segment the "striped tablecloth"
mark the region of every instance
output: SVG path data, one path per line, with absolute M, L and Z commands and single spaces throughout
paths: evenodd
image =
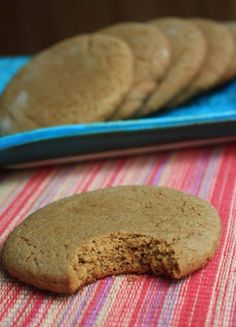
M 141 156 L 58 167 L 52 167 L 35 170 L 4 172 L 0 172 L 0 242 L 3 243 L 10 231 L 30 213 L 52 201 L 74 194 L 94 189 L 127 184 L 148 184 L 172 187 L 197 195 L 211 202 L 219 211 L 222 218 L 223 234 L 221 245 L 214 259 L 203 269 L 178 283 L 150 276 L 138 276 L 130 275 L 105 278 L 84 288 L 73 296 L 60 296 L 47 292 L 40 291 L 17 282 L 9 277 L 4 271 L 0 270 L 0 326 L 118 326 L 236 326 L 236 144 L 220 147 L 212 147 L 162 153 L 146 156 Z

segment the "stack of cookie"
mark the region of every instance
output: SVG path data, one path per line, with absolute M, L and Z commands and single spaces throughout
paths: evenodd
M 112 120 L 131 119 L 145 116 L 159 110 L 175 106 L 202 92 L 228 81 L 236 76 L 236 23 L 221 23 L 205 19 L 159 18 L 146 23 L 122 23 L 104 28 L 92 34 L 76 36 L 59 43 L 36 55 L 13 79 L 7 87 L 0 100 L 0 131 L 2 135 L 39 128 L 58 125 L 87 123 Z

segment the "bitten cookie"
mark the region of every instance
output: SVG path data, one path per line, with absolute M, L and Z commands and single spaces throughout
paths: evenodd
M 0 100 L 0 133 L 5 134 L 49 126 L 69 124 L 85 123 L 106 120 L 114 111 L 121 102 L 132 84 L 133 78 L 133 55 L 127 44 L 120 39 L 106 35 L 95 34 L 79 36 L 68 39 L 53 46 L 34 57 L 31 62 L 22 69 L 13 79 L 7 87 Z
M 173 62 L 165 78 L 161 82 L 154 91 L 143 107 L 139 112 L 138 116 L 145 115 L 158 110 L 164 107 L 183 89 L 192 81 L 199 71 L 205 59 L 207 51 L 207 44 L 202 32 L 195 24 L 186 20 L 178 18 L 161 18 L 149 22 L 154 26 L 156 26 L 162 30 L 170 40 L 173 52 Z
M 157 275 L 166 275 L 175 279 L 183 277 L 204 266 L 213 256 L 219 243 L 221 231 L 220 220 L 217 211 L 206 202 L 198 198 L 179 191 L 162 187 L 140 186 L 123 186 L 84 193 L 63 199 L 46 206 L 32 214 L 11 233 L 4 245 L 2 256 L 2 264 L 11 275 L 23 281 L 39 288 L 59 292 L 73 293 L 81 287 L 98 279 L 112 274 L 131 273 L 153 273 Z
M 157 87 L 157 83 L 163 78 L 169 67 L 171 62 L 171 51 L 170 44 L 166 36 L 160 29 L 140 23 L 133 23 L 122 23 L 104 28 L 99 32 L 119 37 L 124 40 L 132 49 L 134 57 L 134 78 L 133 85 L 122 103 L 114 113 L 110 119 L 122 119 L 132 117 L 137 111 L 143 103 L 147 96 Z
M 187 88 L 181 92 L 174 100 L 171 104 L 172 106 L 180 104 L 192 97 L 198 94 L 211 88 L 216 86 L 221 83 L 231 65 L 234 52 L 234 39 L 232 33 L 224 25 L 208 19 L 191 19 L 201 29 L 205 36 L 207 40 L 208 44 L 208 54 L 205 62 L 199 74 Z

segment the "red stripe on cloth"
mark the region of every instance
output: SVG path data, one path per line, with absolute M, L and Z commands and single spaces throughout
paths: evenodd
M 24 317 L 24 319 L 21 323 L 21 326 L 24 327 L 30 326 L 31 321 L 33 320 L 37 313 L 40 306 L 42 305 L 44 296 L 43 297 L 43 293 L 42 295 L 38 295 L 34 302 L 34 304 L 29 311 Z
M 127 160 L 122 167 L 123 169 L 125 165 L 125 168 L 122 174 L 118 175 L 116 178 L 116 185 L 122 185 L 123 182 L 128 174 L 129 170 L 129 167 L 131 167 L 133 163 L 133 161 L 131 160 Z
M 110 178 L 106 181 L 105 179 L 105 182 L 101 184 L 101 187 L 111 187 L 114 183 L 117 177 L 121 171 L 125 163 L 125 159 L 120 159 L 118 163 L 116 168 L 113 174 L 111 174 Z
M 147 291 L 149 289 L 151 280 L 149 278 L 145 278 L 143 286 L 140 295 L 139 293 L 139 298 L 134 309 L 132 313 L 131 319 L 129 321 L 129 326 L 136 326 L 136 323 L 139 316 L 139 312 L 141 307 L 142 307 L 144 298 Z M 156 319 L 152 319 L 152 323 L 157 323 L 158 321 L 157 317 L 159 317 L 168 289 L 168 287 L 163 280 L 160 281 L 156 280 L 156 284 L 160 286 L 161 290 L 162 291 L 157 294 L 156 293 L 156 297 L 159 297 L 158 307 L 155 308 L 155 313 Z
M 12 309 L 14 305 L 18 298 L 19 293 L 22 291 L 22 287 L 18 286 L 16 286 L 12 283 L 13 284 L 9 284 L 9 286 L 8 291 L 11 296 L 9 301 L 7 301 L 4 305 L 3 307 L 1 304 L 0 318 L 0 322 L 5 318 Z M 3 302 L 4 298 L 1 298 L 1 302 Z
M 148 174 L 148 175 L 145 182 L 146 185 L 156 185 L 159 180 L 159 177 L 157 181 L 156 176 L 159 172 L 161 174 L 160 168 L 161 170 L 162 166 L 164 168 L 168 158 L 170 157 L 170 155 L 169 153 L 165 153 L 165 154 L 160 155 L 157 159 L 154 166 L 152 168 L 152 172 Z
M 92 181 L 95 177 L 96 175 L 104 164 L 104 161 L 100 161 L 98 164 L 97 163 L 93 169 L 92 167 L 92 170 L 90 174 L 87 176 L 89 176 L 88 179 L 86 174 L 85 174 L 83 179 L 80 184 L 79 184 L 75 190 L 75 193 L 79 192 L 77 191 L 83 192 L 87 191 Z
M 19 320 L 24 314 L 25 316 L 27 312 L 29 307 L 32 303 L 32 302 L 36 302 L 34 301 L 35 297 L 34 293 L 31 293 L 29 297 L 28 296 L 27 300 L 21 308 L 21 309 L 17 311 L 17 313 L 14 317 L 14 319 L 12 323 L 12 326 L 16 326 L 18 324 L 19 326 Z M 22 326 L 24 325 L 22 324 L 21 324 Z
M 235 166 L 236 168 L 236 156 L 232 154 L 236 154 L 236 149 L 229 146 L 224 153 L 224 160 L 221 165 L 215 186 L 215 191 L 212 197 L 212 202 L 219 211 L 221 217 L 222 225 L 222 230 L 221 247 L 220 245 L 221 252 L 217 251 L 223 258 L 222 267 L 219 267 L 218 271 L 222 270 L 222 276 L 224 276 L 224 267 L 226 266 L 227 258 L 227 250 L 231 245 L 226 238 L 226 231 L 229 220 L 229 211 L 231 200 L 232 202 L 233 191 L 236 181 Z M 219 279 L 216 281 L 214 290 L 216 293 L 211 295 L 214 296 L 214 303 L 211 309 L 211 325 L 213 322 L 216 309 L 218 291 L 216 291 L 220 288 L 221 280 L 219 275 Z M 225 248 L 225 250 L 222 254 L 222 248 Z M 215 269 L 215 276 L 217 272 L 217 269 Z M 216 261 L 219 263 L 219 260 Z
M 3 224 L 4 221 L 7 220 L 7 223 L 18 210 L 19 206 L 29 195 L 34 187 L 35 187 L 35 181 L 32 177 L 25 186 L 18 194 L 13 200 L 11 204 L 2 212 L 0 217 L 1 219 L 1 223 L 0 227 L 3 229 L 5 227 Z M 35 174 L 34 178 L 37 179 L 39 175 L 40 177 L 41 175 L 40 171 L 39 173 Z M 11 214 L 10 216 L 8 215 Z
M 43 309 L 42 314 L 37 324 L 37 326 L 41 326 L 41 325 L 45 318 L 51 305 L 56 298 L 56 295 L 52 295 L 46 299 L 48 300 L 46 301 L 45 301 L 45 297 L 42 298 L 42 305 L 44 301 L 45 302 L 47 303 L 46 304 Z M 38 312 L 36 312 L 37 317 L 38 316 Z
M 31 196 L 33 192 L 35 192 L 40 186 L 49 173 L 49 171 L 43 171 L 38 173 L 37 173 L 31 178 L 27 184 L 16 197 L 9 206 L 1 215 L 0 220 L 1 218 L 0 233 L 2 233 L 6 227 L 9 223 L 10 223 L 12 219 L 16 214 L 17 213 L 19 213 L 26 203 Z M 6 221 L 4 225 L 3 221 Z
M 83 317 L 79 323 L 79 326 L 86 326 L 86 321 L 91 313 L 97 305 L 97 303 L 99 299 L 101 296 L 102 291 L 106 282 L 105 280 L 102 280 L 98 282 L 96 286 L 95 284 L 94 287 L 96 287 L 96 291 L 93 296 L 91 300 L 90 298 L 90 302 L 87 308 L 83 313 Z
M 200 326 L 204 325 L 208 311 L 213 288 L 215 283 L 216 269 L 213 267 L 218 264 L 220 253 L 218 250 L 218 255 L 214 257 L 213 261 L 209 263 L 207 267 L 202 271 L 198 272 L 191 276 L 188 287 L 187 294 L 190 294 L 186 298 L 183 305 L 179 319 L 179 326 L 181 326 L 182 321 L 188 321 L 190 314 L 189 312 L 190 308 L 193 308 L 193 304 L 195 300 L 195 296 L 198 292 L 199 296 L 198 303 L 193 314 L 199 325 Z M 222 188 L 222 182 L 225 178 L 225 172 L 229 167 L 233 167 L 233 163 L 230 157 L 224 155 L 224 159 L 221 163 L 221 166 L 216 177 L 216 181 L 214 185 L 214 189 L 212 193 L 212 197 L 211 201 L 216 207 L 221 208 L 223 200 L 224 202 L 227 196 L 228 198 L 227 202 L 230 201 L 232 194 L 232 188 L 233 184 L 229 180 L 224 183 Z M 220 214 L 223 219 L 223 227 L 225 223 L 225 214 L 220 209 Z M 205 274 L 204 278 L 200 284 L 201 274 Z M 221 242 L 224 243 L 224 232 Z M 234 158 L 234 164 L 236 164 L 236 158 Z M 205 297 L 201 297 L 203 293 Z M 199 286 L 201 288 L 198 290 Z M 212 309 L 215 310 L 215 307 Z
M 142 306 L 143 299 L 145 295 L 147 289 L 149 285 L 149 280 L 148 282 L 145 278 L 142 286 L 141 291 L 139 295 L 139 297 L 135 307 L 132 313 L 132 315 L 129 321 L 126 322 L 129 324 L 129 326 L 134 325 L 140 309 L 141 304 Z

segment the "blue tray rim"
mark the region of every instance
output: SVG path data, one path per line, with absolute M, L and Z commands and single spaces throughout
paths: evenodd
M 236 114 L 230 111 L 216 115 L 216 113 L 209 114 L 205 117 L 201 115 L 197 115 L 189 117 L 178 117 L 163 117 L 139 119 L 134 120 L 122 121 L 107 122 L 76 125 L 65 125 L 52 127 L 42 128 L 30 131 L 0 137 L 0 150 L 2 150 L 17 146 L 35 142 L 58 138 L 78 136 L 116 133 L 123 132 L 133 132 L 157 129 L 178 128 L 199 124 L 198 125 L 214 123 L 236 121 Z

